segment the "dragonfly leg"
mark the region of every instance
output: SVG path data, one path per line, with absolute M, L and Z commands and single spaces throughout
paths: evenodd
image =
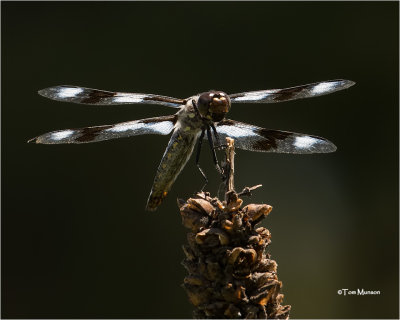
M 210 125 L 213 131 L 217 144 L 218 145 L 214 147 L 218 150 L 219 150 L 226 147 L 226 145 L 221 144 L 220 136 L 219 135 L 214 124 L 215 123 L 211 123 Z
M 199 164 L 201 150 L 202 142 L 204 137 L 205 131 L 204 127 L 198 140 L 197 150 L 196 155 L 196 165 L 205 181 L 205 185 L 201 188 L 203 189 L 208 184 L 208 180 L 206 176 L 201 168 Z
M 223 173 L 218 163 L 217 156 L 215 151 L 214 142 L 212 136 L 211 131 L 209 126 L 208 125 L 206 129 L 207 131 L 207 136 L 212 153 L 214 163 L 217 170 L 222 176 L 223 174 Z

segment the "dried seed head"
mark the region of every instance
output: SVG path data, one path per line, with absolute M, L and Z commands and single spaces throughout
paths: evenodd
M 201 212 L 208 215 L 211 215 L 214 210 L 214 209 L 213 205 L 209 202 L 203 199 L 199 198 L 200 199 L 190 199 L 188 200 L 188 204 L 192 206 L 194 210 L 198 209 L 200 213 Z
M 200 276 L 192 275 L 191 275 L 192 276 L 188 276 L 184 279 L 184 283 L 189 285 L 200 286 L 206 286 L 210 283 Z
M 233 225 L 234 230 L 237 231 L 241 228 L 243 224 L 242 217 L 240 214 L 235 214 L 232 219 Z
M 243 208 L 243 211 L 251 220 L 252 221 L 256 223 L 259 222 L 271 212 L 272 208 L 273 207 L 265 204 L 250 204 Z
M 228 263 L 230 264 L 234 264 L 238 265 L 243 264 L 251 264 L 255 262 L 257 255 L 256 251 L 253 249 L 244 249 L 240 247 L 235 247 L 229 256 Z
M 232 304 L 229 304 L 228 308 L 224 311 L 224 316 L 228 318 L 233 319 L 241 318 L 241 314 L 240 309 L 236 307 Z
M 183 225 L 191 231 L 187 234 L 188 244 L 182 247 L 186 257 L 182 263 L 190 275 L 185 278 L 183 286 L 187 292 L 190 301 L 195 306 L 194 317 L 199 318 L 263 318 L 288 319 L 291 306 L 282 306 L 283 296 L 280 292 L 282 285 L 276 274 L 277 264 L 264 251 L 270 242 L 271 234 L 267 229 L 262 227 L 255 229 L 254 226 L 268 215 L 272 211 L 272 206 L 250 204 L 241 209 L 242 201 L 235 192 L 230 192 L 227 196 L 227 202 L 222 202 L 215 198 L 211 198 L 208 193 L 200 193 L 195 197 L 190 199 L 184 204 L 180 202 L 180 209 Z
M 200 232 L 196 234 L 196 243 L 209 246 L 215 246 L 219 244 L 223 245 L 227 245 L 229 242 L 229 238 L 226 233 L 222 230 L 217 228 L 210 228 L 212 229 L 207 229 Z
M 182 223 L 186 228 L 192 229 L 192 231 L 195 231 L 201 229 L 199 228 L 204 228 L 208 225 L 209 221 L 209 217 L 190 209 L 188 205 L 184 205 L 180 210 L 181 211 Z
M 233 227 L 233 225 L 232 221 L 228 220 L 223 220 L 221 223 L 222 228 L 227 231 L 229 232 L 232 231 Z

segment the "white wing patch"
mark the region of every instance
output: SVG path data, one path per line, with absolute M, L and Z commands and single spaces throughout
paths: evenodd
M 319 140 L 309 136 L 299 136 L 295 138 L 294 146 L 297 148 L 302 149 L 310 148 L 310 147 L 319 142 Z
M 270 93 L 262 92 L 248 92 L 250 93 L 246 93 L 244 96 L 235 98 L 235 102 L 242 101 L 255 101 L 264 99 L 270 95 Z
M 105 131 L 114 132 L 124 132 L 130 130 L 136 130 L 144 127 L 143 123 L 127 123 L 125 124 L 120 124 L 116 125 L 111 128 L 110 128 Z
M 78 94 L 83 92 L 83 90 L 82 88 L 66 87 L 65 88 L 61 87 L 57 93 L 59 98 L 68 98 L 77 96 Z
M 75 132 L 72 130 L 63 130 L 65 131 L 55 132 L 51 134 L 51 139 L 54 140 L 58 141 L 66 138 L 72 135 Z
M 157 133 L 164 135 L 165 135 L 169 134 L 172 130 L 174 126 L 175 125 L 171 122 L 167 121 L 150 123 L 144 123 L 139 121 L 137 122 L 131 122 L 123 123 L 116 125 L 111 128 L 110 128 L 105 131 L 114 132 L 120 132 L 118 133 L 129 131 L 133 131 L 137 130 L 142 129 Z
M 320 94 L 326 92 L 328 92 L 334 88 L 337 84 L 334 82 L 323 82 L 317 85 L 311 90 L 312 94 Z
M 171 122 L 161 122 L 157 123 L 153 123 L 147 126 L 150 128 L 154 131 L 159 133 L 165 135 L 169 134 L 172 130 L 174 126 L 175 125 Z
M 234 138 L 258 136 L 257 134 L 253 132 L 251 128 L 247 128 L 239 127 L 238 125 L 234 126 L 227 126 L 223 125 L 217 127 L 217 132 Z
M 143 98 L 146 96 L 142 94 L 121 94 L 121 93 L 117 95 L 119 96 L 114 97 L 113 100 L 114 102 L 121 103 L 139 103 L 143 102 Z

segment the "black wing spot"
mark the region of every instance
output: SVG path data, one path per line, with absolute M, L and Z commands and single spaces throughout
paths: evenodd
M 88 95 L 88 97 L 81 100 L 82 103 L 93 104 L 99 103 L 102 99 L 106 98 L 110 98 L 115 96 L 118 94 L 115 92 L 102 91 L 100 90 L 92 89 Z
M 295 88 L 287 89 L 281 89 L 273 94 L 277 96 L 273 98 L 275 102 L 276 101 L 286 101 L 292 99 L 298 95 L 298 94 L 304 90 L 304 87 L 293 87 Z
M 107 125 L 109 126 L 94 127 L 90 127 L 82 129 L 80 133 L 82 134 L 77 138 L 74 140 L 81 142 L 90 142 L 94 140 L 99 134 L 100 132 L 113 127 L 113 125 Z
M 285 132 L 274 130 L 263 129 L 259 129 L 253 132 L 263 137 L 264 139 L 257 140 L 253 142 L 252 147 L 253 149 L 258 150 L 264 150 L 266 151 L 272 149 L 270 148 L 276 149 L 278 148 L 277 141 L 278 140 L 284 140 L 288 137 L 292 135 L 293 134 L 289 132 Z

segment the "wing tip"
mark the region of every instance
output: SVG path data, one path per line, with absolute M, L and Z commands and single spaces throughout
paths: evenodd
M 81 87 L 70 85 L 55 85 L 57 86 L 53 86 L 38 90 L 37 93 L 42 96 L 48 98 L 58 100 L 57 94 L 58 94 L 60 90 L 71 89 L 71 90 L 76 89 L 83 89 L 83 87 Z M 67 98 L 70 96 L 65 96 L 67 97 L 61 97 L 63 98 Z
M 51 87 L 49 88 L 45 88 L 37 91 L 37 92 L 40 96 L 47 97 L 48 97 L 49 92 L 51 88 Z
M 47 142 L 45 138 L 44 140 L 42 136 L 38 136 L 28 140 L 27 143 L 30 144 L 49 144 L 49 142 Z
M 332 153 L 336 151 L 337 149 L 336 145 L 330 141 L 324 138 L 318 138 L 321 139 L 323 142 L 322 147 L 321 149 L 316 152 L 318 153 Z
M 346 89 L 356 84 L 356 82 L 351 80 L 343 79 L 338 79 L 340 80 L 336 80 L 341 82 L 341 87 L 344 89 Z
M 34 144 L 35 143 L 36 145 L 37 141 L 37 137 L 33 138 L 32 138 L 28 140 L 27 139 L 27 143 L 31 143 Z
M 66 87 L 64 86 L 51 86 L 53 87 L 48 87 L 37 91 L 37 93 L 41 96 L 51 99 L 55 99 L 55 95 L 57 91 L 60 87 Z
M 311 93 L 307 98 L 315 96 L 325 95 L 329 94 L 349 88 L 356 84 L 356 82 L 351 80 L 343 79 L 332 79 L 334 80 L 330 80 L 314 83 L 311 86 Z
M 299 134 L 295 134 L 294 138 L 291 142 L 293 149 L 288 151 L 288 153 L 307 154 L 319 154 L 332 153 L 336 151 L 337 149 L 336 145 L 327 139 L 322 137 L 316 136 Z
M 330 144 L 328 146 L 326 153 L 332 153 L 337 151 L 337 149 L 336 145 L 330 142 Z

